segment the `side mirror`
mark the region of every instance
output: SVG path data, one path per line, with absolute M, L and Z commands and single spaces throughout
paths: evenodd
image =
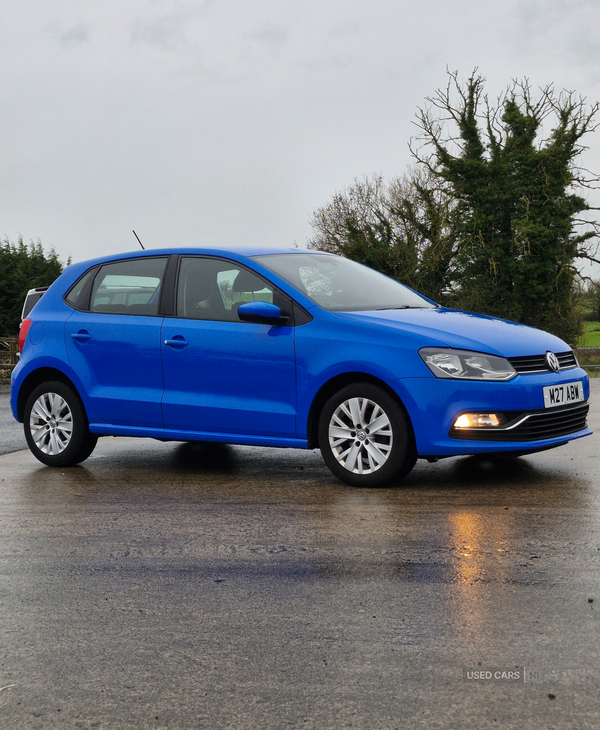
M 264 301 L 253 301 L 241 305 L 237 310 L 239 318 L 241 321 L 273 325 L 282 325 L 286 324 L 289 318 L 286 316 L 282 316 L 281 309 L 277 306 L 271 303 Z

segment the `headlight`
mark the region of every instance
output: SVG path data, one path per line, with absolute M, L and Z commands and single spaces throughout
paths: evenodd
M 458 350 L 447 348 L 439 348 L 427 347 L 419 350 L 420 356 L 431 371 L 437 378 L 470 380 L 508 381 L 517 375 L 516 371 L 508 361 L 501 357 L 463 350 Z

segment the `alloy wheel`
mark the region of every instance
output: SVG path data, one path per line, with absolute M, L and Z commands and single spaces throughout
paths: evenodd
M 355 474 L 371 474 L 385 465 L 391 453 L 393 444 L 393 434 L 392 425 L 388 416 L 381 406 L 372 400 L 362 397 L 354 397 L 343 401 L 334 411 L 329 422 L 328 433 L 330 447 L 337 461 L 344 469 Z
M 68 403 L 63 397 L 56 393 L 47 392 L 40 395 L 34 403 L 31 410 L 29 423 L 31 436 L 36 446 L 42 453 L 52 456 L 60 454 L 69 446 L 73 431 L 73 415 Z

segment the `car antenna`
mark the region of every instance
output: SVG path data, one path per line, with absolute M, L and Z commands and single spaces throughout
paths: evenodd
M 142 243 L 139 237 L 135 231 L 136 230 L 131 230 L 138 241 L 143 251 L 145 248 Z

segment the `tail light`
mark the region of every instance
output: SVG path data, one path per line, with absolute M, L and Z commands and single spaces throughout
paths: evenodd
M 19 332 L 19 339 L 18 341 L 19 353 L 22 353 L 26 337 L 31 324 L 32 320 L 27 318 L 22 321 Z

